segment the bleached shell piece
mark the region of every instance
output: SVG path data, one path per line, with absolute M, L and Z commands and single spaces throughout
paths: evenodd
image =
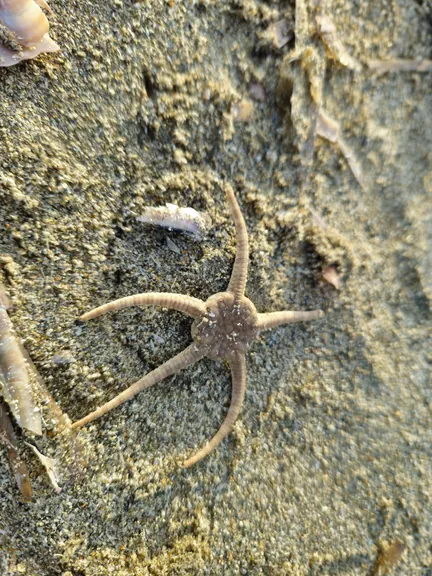
M 51 14 L 53 14 L 53 12 L 50 7 L 46 0 L 35 0 L 36 4 L 42 8 L 43 8 L 49 12 Z
M 15 65 L 25 60 L 36 58 L 39 54 L 44 53 L 56 52 L 60 50 L 59 45 L 46 34 L 42 40 L 38 44 L 31 48 L 29 48 L 19 51 L 12 50 L 0 44 L 0 67 L 7 67 Z
M 41 41 L 49 29 L 49 24 L 47 19 L 41 9 L 34 0 L 0 0 L 0 19 L 7 28 L 16 35 L 19 42 L 25 46 L 31 47 Z
M 40 6 L 52 12 L 45 0 L 0 0 L 0 20 L 15 36 L 18 42 L 27 48 L 18 52 L 8 48 L 0 43 L 0 67 L 6 67 L 15 65 L 24 60 L 35 58 L 42 53 L 55 52 L 60 49 L 57 43 L 51 39 L 48 33 L 49 28 L 49 24 L 47 19 L 40 7 Z
M 165 206 L 157 207 L 147 207 L 142 215 L 137 217 L 137 221 L 174 229 L 180 230 L 191 233 L 199 237 L 207 233 L 211 225 L 211 221 L 208 215 L 199 212 L 192 208 L 183 208 L 168 202 Z
M 27 429 L 36 434 L 41 435 L 42 433 L 41 413 L 34 400 L 26 362 L 21 350 L 20 346 L 12 331 L 12 325 L 5 308 L 0 301 L 0 382 L 2 386 L 2 393 L 11 410 L 13 415 L 20 426 Z

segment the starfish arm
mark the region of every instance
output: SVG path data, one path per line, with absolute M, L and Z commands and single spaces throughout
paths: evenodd
M 116 311 L 127 307 L 142 306 L 149 306 L 153 305 L 177 310 L 195 318 L 197 318 L 205 314 L 205 307 L 203 302 L 199 299 L 184 295 L 168 293 L 149 292 L 149 293 L 138 294 L 118 299 L 98 307 L 80 317 L 81 320 L 86 321 L 97 317 L 111 311 Z
M 230 366 L 232 375 L 232 395 L 230 407 L 224 421 L 216 434 L 206 445 L 206 446 L 184 462 L 184 466 L 188 468 L 201 460 L 205 457 L 228 435 L 240 412 L 244 400 L 246 385 L 246 370 L 245 355 L 237 353 L 230 362 Z
M 86 416 L 72 424 L 72 428 L 79 428 L 88 423 L 100 417 L 133 397 L 141 391 L 182 370 L 202 358 L 204 354 L 200 350 L 194 342 L 180 353 L 146 375 L 114 398 Z
M 260 331 L 267 330 L 282 325 L 292 323 L 315 320 L 325 316 L 322 310 L 314 310 L 312 311 L 284 311 L 260 314 L 258 314 L 258 319 L 257 326 Z
M 233 293 L 237 301 L 244 294 L 247 277 L 249 255 L 248 236 L 244 219 L 231 186 L 227 185 L 226 188 L 227 197 L 229 204 L 236 231 L 236 256 L 228 288 L 228 291 Z

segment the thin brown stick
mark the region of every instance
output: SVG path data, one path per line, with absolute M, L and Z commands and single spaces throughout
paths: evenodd
M 315 320 L 325 316 L 322 310 L 314 310 L 312 311 L 283 311 L 270 313 L 258 314 L 258 321 L 257 326 L 260 331 L 267 330 L 282 325 L 292 323 Z
M 204 355 L 199 349 L 196 344 L 192 344 L 183 351 L 146 375 L 114 398 L 86 416 L 72 424 L 73 429 L 78 428 L 102 416 L 113 409 L 127 401 L 143 390 L 150 387 L 164 379 L 176 373 L 199 360 Z
M 368 63 L 369 68 L 380 75 L 389 72 L 418 72 L 425 73 L 432 70 L 432 60 L 425 59 L 423 60 L 395 59 L 390 60 L 369 60 Z
M 233 191 L 230 185 L 226 185 L 226 191 L 229 204 L 236 231 L 236 256 L 228 288 L 228 291 L 233 293 L 237 301 L 244 293 L 247 279 L 248 263 L 249 258 L 248 235 L 244 219 Z
M 241 410 L 244 399 L 246 386 L 246 369 L 245 356 L 237 352 L 233 360 L 229 361 L 232 375 L 232 395 L 230 407 L 224 421 L 216 434 L 206 445 L 206 446 L 184 462 L 184 466 L 188 468 L 198 462 L 211 453 L 214 448 L 229 434 Z
M 178 294 L 151 292 L 149 293 L 138 294 L 118 299 L 98 307 L 87 313 L 81 316 L 81 320 L 86 321 L 97 317 L 108 312 L 115 311 L 128 307 L 132 307 L 137 306 L 141 307 L 154 305 L 174 309 L 184 313 L 195 318 L 199 317 L 205 314 L 205 307 L 203 302 L 199 299 L 188 296 Z

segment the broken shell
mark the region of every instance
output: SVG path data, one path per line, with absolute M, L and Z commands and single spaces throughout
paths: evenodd
M 167 202 L 165 206 L 153 207 L 146 207 L 142 215 L 137 217 L 137 221 L 174 229 L 192 233 L 198 238 L 206 234 L 211 226 L 211 221 L 208 215 L 197 211 L 188 207 L 184 208 Z
M 334 266 L 330 266 L 323 270 L 322 275 L 325 280 L 332 285 L 339 291 L 341 283 L 340 276 L 337 272 Z
M 49 25 L 48 20 L 34 0 L 0 0 L 0 19 L 7 28 L 16 35 L 20 43 L 29 47 L 34 45 L 40 41 L 49 30 Z
M 40 7 L 41 6 L 51 11 L 45 0 L 0 0 L 0 20 L 16 37 L 17 41 L 28 49 L 19 52 L 9 49 L 0 43 L 0 67 L 6 67 L 14 65 L 24 60 L 37 57 L 40 53 L 47 52 L 55 52 L 60 49 L 56 42 L 50 38 L 48 33 L 49 25 L 47 18 L 43 13 Z

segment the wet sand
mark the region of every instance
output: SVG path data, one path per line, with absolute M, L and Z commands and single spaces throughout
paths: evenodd
M 76 322 L 81 313 L 112 299 L 144 291 L 180 292 L 204 299 L 227 286 L 235 249 L 234 231 L 220 182 L 226 180 L 234 187 L 248 226 L 251 252 L 247 293 L 260 311 L 323 308 L 325 319 L 264 333 L 248 355 L 248 387 L 243 411 L 231 435 L 205 461 L 186 471 L 181 464 L 213 435 L 226 413 L 231 392 L 228 367 L 206 360 L 150 389 L 81 431 L 76 447 L 46 438 L 46 451 L 58 457 L 63 489 L 56 495 L 32 451 L 22 447 L 33 480 L 34 502 L 24 504 L 13 481 L 3 446 L 0 450 L 0 574 L 37 576 L 129 576 L 179 574 L 356 575 L 371 574 L 380 548 L 400 540 L 407 547 L 392 574 L 428 576 L 432 571 L 431 354 L 432 118 L 431 73 L 372 74 L 365 64 L 368 59 L 431 58 L 432 16 L 430 4 L 405 1 L 367 3 L 335 0 L 328 9 L 350 54 L 362 65 L 356 72 L 327 58 L 323 101 L 361 165 L 366 180 L 362 190 L 337 146 L 318 137 L 306 187 L 299 177 L 302 164 L 297 144 L 302 129 L 291 122 L 288 103 L 278 88 L 282 60 L 294 47 L 294 4 L 246 0 L 236 2 L 100 2 L 52 0 L 51 33 L 63 50 L 0 72 L 0 253 L 12 257 L 14 264 L 0 270 L 13 302 L 12 323 L 54 398 L 75 421 L 190 344 L 190 320 L 173 311 L 130 309 L 83 324 Z M 145 207 L 170 202 L 208 213 L 214 224 L 202 240 L 136 222 Z M 285 18 L 289 41 L 278 49 L 266 30 Z M 339 291 L 322 277 L 327 267 L 334 267 L 341 279 Z

